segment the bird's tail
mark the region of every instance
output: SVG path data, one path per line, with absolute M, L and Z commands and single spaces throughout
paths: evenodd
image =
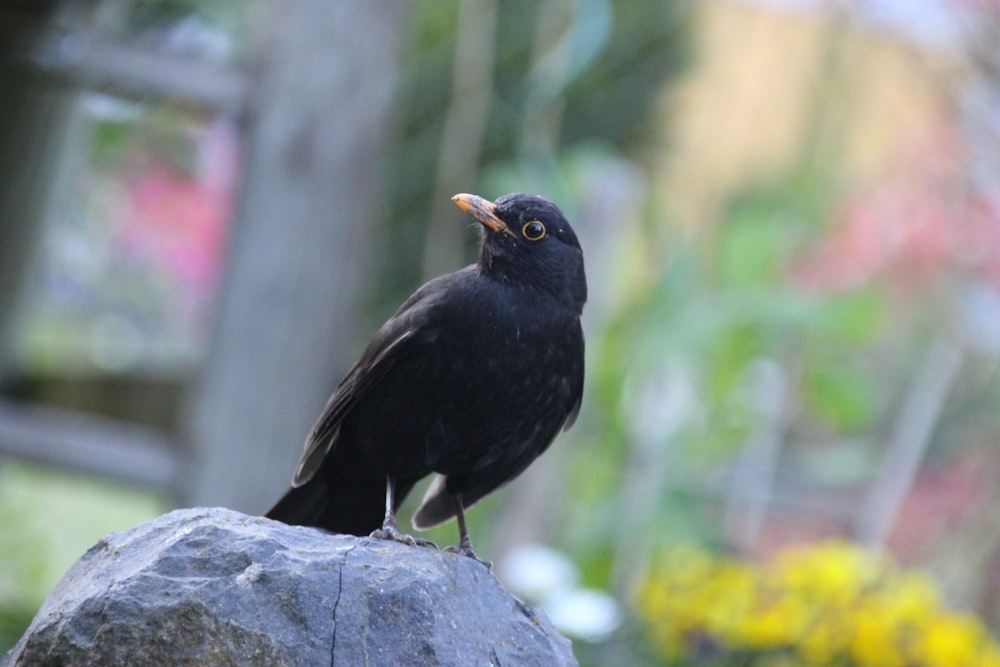
M 329 453 L 323 463 L 310 480 L 297 488 L 292 488 L 266 513 L 266 517 L 293 525 L 314 526 L 337 533 L 365 536 L 382 526 L 385 507 L 386 477 L 377 472 L 361 453 L 346 447 L 337 447 Z M 413 482 L 397 480 L 395 498 L 397 507 L 413 486 Z

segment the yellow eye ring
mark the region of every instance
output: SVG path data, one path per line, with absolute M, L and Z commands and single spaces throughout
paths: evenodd
M 546 228 L 542 223 L 536 220 L 532 220 L 524 224 L 522 228 L 522 234 L 527 240 L 534 241 L 541 240 L 546 234 Z

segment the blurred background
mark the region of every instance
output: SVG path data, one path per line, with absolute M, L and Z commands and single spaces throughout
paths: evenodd
M 420 282 L 473 261 L 478 235 L 449 197 L 464 190 L 492 198 L 517 190 L 546 194 L 568 214 L 585 248 L 591 297 L 585 313 L 588 377 L 581 419 L 524 476 L 470 513 L 474 542 L 514 593 L 546 608 L 585 665 L 1000 665 L 1000 282 L 1000 4 L 992 0 L 707 0 L 696 2 L 489 0 L 253 0 L 210 4 L 186 0 L 7 0 L 0 10 L 0 651 L 13 644 L 64 570 L 101 537 L 181 506 L 218 505 L 261 514 L 285 489 L 312 421 L 372 333 Z M 450 524 L 430 535 L 441 544 L 457 541 Z

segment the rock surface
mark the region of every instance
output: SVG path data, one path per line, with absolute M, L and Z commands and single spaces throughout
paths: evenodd
M 509 595 L 483 565 L 463 556 L 390 542 L 330 534 L 219 509 L 177 510 L 123 533 L 110 535 L 91 548 L 66 574 L 43 605 L 23 638 L 0 662 L 3 667 L 18 665 L 359 665 L 546 665 L 575 665 L 569 642 L 558 634 L 544 614 L 527 607 Z

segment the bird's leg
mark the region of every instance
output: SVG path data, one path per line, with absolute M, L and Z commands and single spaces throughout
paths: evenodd
M 394 505 L 395 477 L 389 474 L 386 478 L 385 509 L 385 514 L 382 529 L 389 531 L 398 532 L 398 527 L 394 513 Z
M 456 510 L 456 518 L 458 523 L 460 534 L 460 541 L 459 545 L 446 549 L 450 552 L 461 553 L 485 565 L 489 571 L 492 569 L 492 562 L 480 559 L 475 553 L 473 549 L 465 518 L 463 496 L 461 492 L 453 494 Z
M 396 541 L 411 546 L 424 546 L 437 548 L 436 544 L 429 540 L 421 538 L 416 538 L 400 531 L 395 518 L 394 499 L 395 477 L 389 474 L 386 478 L 385 514 L 382 527 L 369 534 L 371 538 Z

